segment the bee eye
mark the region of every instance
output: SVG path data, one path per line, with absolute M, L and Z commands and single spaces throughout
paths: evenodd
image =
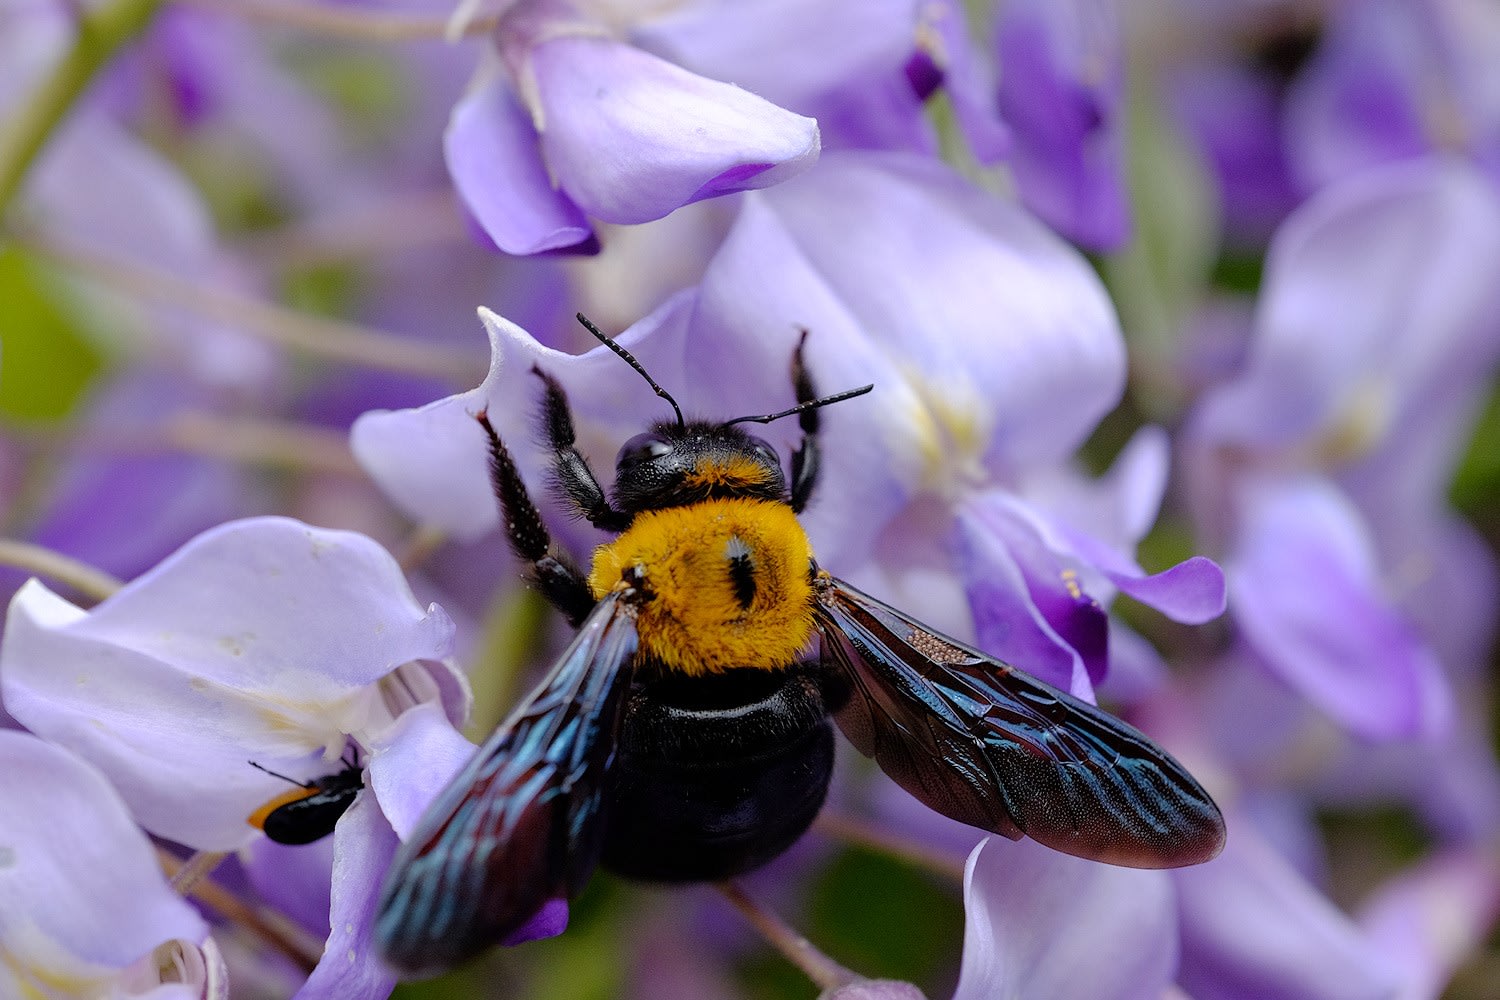
M 623 469 L 662 457 L 673 450 L 673 444 L 660 434 L 648 432 L 636 435 L 628 440 L 620 449 L 617 459 L 617 468 Z
M 769 465 L 778 465 L 780 461 L 779 454 L 769 443 L 762 439 L 751 436 L 750 441 L 751 448 L 755 454 Z

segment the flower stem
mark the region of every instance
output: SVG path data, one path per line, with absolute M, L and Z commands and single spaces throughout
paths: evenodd
M 99 601 L 106 599 L 123 586 L 123 581 L 81 561 L 42 546 L 16 540 L 0 538 L 0 564 L 17 568 L 65 584 L 83 596 Z
M 188 894 L 215 910 L 223 918 L 255 934 L 306 971 L 311 971 L 321 956 L 321 943 L 312 940 L 296 926 L 282 921 L 274 914 L 265 914 L 211 879 L 200 876 Z M 174 882 L 192 860 L 186 863 L 158 847 L 158 858 L 163 868 Z
M 72 48 L 62 56 L 0 132 L 0 213 L 4 210 L 18 190 L 28 170 L 52 132 L 100 70 L 118 50 L 142 32 L 160 6 L 162 0 L 108 0 L 100 6 L 72 5 L 77 12 L 76 35 Z
M 185 896 L 193 892 L 200 881 L 210 874 L 228 855 L 224 852 L 198 851 L 189 857 L 170 878 L 172 888 L 181 895 Z
M 823 991 L 829 991 L 856 981 L 862 978 L 823 953 L 786 923 L 775 913 L 751 897 L 739 882 L 727 881 L 715 885 L 719 890 L 766 940 L 791 963 L 801 970 Z

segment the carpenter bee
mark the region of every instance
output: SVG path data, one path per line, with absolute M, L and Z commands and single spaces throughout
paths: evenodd
M 865 394 L 872 385 L 819 398 L 798 343 L 790 369 L 797 405 L 777 413 L 719 421 L 691 420 L 634 358 L 580 315 L 579 322 L 636 370 L 676 414 L 623 444 L 608 497 L 577 447 L 571 413 L 562 386 L 541 369 L 541 427 L 564 504 L 615 537 L 597 548 L 587 575 L 556 549 L 507 449 L 483 412 L 476 417 L 488 441 L 491 479 L 510 546 L 529 567 L 530 581 L 579 631 L 544 679 L 437 797 L 394 858 L 379 900 L 376 940 L 390 966 L 412 976 L 441 972 L 516 932 L 553 899 L 575 897 L 599 864 L 625 876 L 667 882 L 722 880 L 752 869 L 783 852 L 807 829 L 824 801 L 833 761 L 832 719 L 855 746 L 916 798 L 946 816 L 1013 839 L 1028 836 L 1058 851 L 1118 865 L 1171 868 L 1209 860 L 1221 849 L 1226 831 L 1217 805 L 1182 766 L 1135 728 L 857 590 L 820 567 L 797 519 L 818 483 L 818 408 Z M 776 450 L 739 426 L 795 415 L 802 431 L 787 477 Z
M 270 770 L 253 761 L 247 762 L 261 771 L 291 783 L 295 788 L 267 802 L 248 818 L 248 824 L 264 831 L 271 841 L 288 845 L 301 845 L 315 842 L 332 833 L 338 820 L 351 806 L 356 795 L 364 786 L 361 769 L 355 760 L 342 760 L 343 767 L 339 772 L 307 782 L 302 782 Z

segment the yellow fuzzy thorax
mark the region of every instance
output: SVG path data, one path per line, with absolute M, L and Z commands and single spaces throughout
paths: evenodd
M 695 675 L 737 668 L 781 669 L 795 662 L 809 642 L 814 627 L 812 586 L 809 573 L 811 545 L 788 504 L 754 499 L 712 499 L 686 506 L 641 512 L 623 534 L 596 549 L 588 584 L 597 598 L 616 587 L 628 569 L 642 567 L 647 598 L 639 608 L 636 621 L 642 655 L 674 671 Z M 739 573 L 753 578 L 753 595 L 747 607 L 737 586 L 731 556 L 737 552 L 743 554 Z

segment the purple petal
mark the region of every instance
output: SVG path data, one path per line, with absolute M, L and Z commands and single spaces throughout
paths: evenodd
M 1129 234 L 1129 218 L 1123 180 L 1123 141 L 1120 129 L 1123 79 L 1120 26 L 1113 5 L 1102 0 L 1020 0 L 1005 5 L 998 24 L 997 48 L 1002 69 L 998 94 L 1000 113 L 1011 126 L 1013 141 L 1012 165 L 1023 201 L 1058 231 L 1083 245 L 1104 250 L 1118 246 Z
M 1256 245 L 1263 243 L 1302 197 L 1287 164 L 1282 135 L 1280 88 L 1278 82 L 1241 67 L 1229 65 L 1207 65 L 1188 67 L 1171 75 L 1167 96 L 1175 113 L 1195 138 L 1216 178 L 1227 231 L 1232 239 Z
M 1393 879 L 1360 908 L 1359 921 L 1365 933 L 1386 961 L 1400 968 L 1405 988 L 1402 997 L 1411 1000 L 1437 1000 L 1453 974 L 1481 946 L 1500 913 L 1500 869 L 1492 855 L 1481 850 L 1453 851 L 1427 859 Z
M 1309 190 L 1393 161 L 1418 157 L 1436 148 L 1435 137 L 1428 134 L 1437 89 L 1451 86 L 1433 45 L 1431 16 L 1425 6 L 1381 1 L 1340 7 L 1317 50 L 1294 82 L 1287 100 L 1285 128 L 1289 152 L 1302 184 Z M 1457 101 L 1446 108 L 1449 116 L 1460 113 Z
M 819 140 L 816 121 L 786 111 L 736 86 L 704 78 L 633 47 L 597 37 L 563 36 L 541 42 L 530 50 L 530 67 L 536 83 L 542 147 L 549 169 L 565 192 L 588 214 L 608 222 L 638 223 L 660 218 L 691 201 L 776 184 L 808 168 L 817 159 Z
M 1045 546 L 1028 523 L 992 494 L 989 503 L 965 504 L 957 517 L 960 569 L 974 616 L 977 642 L 986 651 L 1059 688 L 1093 702 L 1094 670 L 1101 680 L 1107 661 L 1107 620 L 1101 609 L 1079 590 L 1076 599 L 1067 586 L 1077 578 L 1063 576 L 1069 570 Z
M 442 659 L 451 653 L 453 624 L 436 605 L 424 610 L 415 600 L 394 558 L 363 535 L 318 529 L 282 517 L 236 521 L 205 533 L 87 614 L 31 581 L 11 604 L 0 661 L 0 678 L 8 711 L 29 728 L 77 751 L 107 772 L 141 823 L 153 832 L 199 849 L 236 848 L 255 833 L 244 820 L 282 784 L 248 765 L 249 759 L 290 774 L 306 773 L 316 752 L 342 752 L 346 734 L 369 723 L 380 697 L 373 683 L 408 661 Z
M 1370 740 L 1438 734 L 1449 724 L 1452 709 L 1449 692 L 1436 658 L 1407 621 L 1383 598 L 1371 547 L 1358 513 L 1329 485 L 1311 479 L 1266 489 L 1253 503 L 1229 570 L 1236 622 L 1263 661 L 1274 673 L 1338 722 Z
M 351 446 L 358 461 L 395 504 L 414 519 L 443 529 L 463 540 L 474 540 L 498 524 L 498 509 L 488 481 L 486 441 L 473 416 L 486 408 L 497 431 L 510 447 L 525 480 L 534 484 L 543 483 L 544 467 L 537 450 L 529 446 L 535 433 L 531 415 L 541 386 L 531 369 L 536 365 L 555 377 L 568 393 L 581 441 L 596 437 L 619 443 L 651 419 L 661 419 L 665 405 L 627 371 L 618 357 L 601 345 L 583 355 L 572 355 L 546 347 L 521 328 L 484 308 L 479 314 L 491 342 L 490 373 L 478 388 L 415 409 L 367 412 L 351 428 Z M 669 299 L 658 310 L 615 338 L 647 366 L 661 384 L 677 387 L 691 384 L 682 374 L 687 313 L 692 298 L 685 294 Z
M 1161 997 L 1171 979 L 1177 955 L 1176 915 L 1170 878 L 1165 872 L 1122 868 L 1068 857 L 1026 840 L 1012 842 L 990 836 L 971 853 L 965 877 L 965 943 L 959 984 L 952 1000 L 989 1000 L 996 997 L 1044 997 L 1054 1000 L 1142 1000 Z
M 372 796 L 363 793 L 340 819 L 334 833 L 335 849 L 332 877 L 330 920 L 332 929 L 323 954 L 304 986 L 298 991 L 294 1000 L 382 1000 L 389 996 L 397 978 L 378 961 L 373 938 L 376 904 L 384 876 L 394 855 L 398 842 Z
M 330 889 L 335 837 L 329 836 L 311 844 L 293 846 L 276 843 L 265 837 L 258 838 L 242 849 L 237 855 L 258 897 L 281 914 L 291 919 L 311 934 L 324 939 L 329 933 Z
M 566 900 L 555 898 L 547 901 L 538 912 L 519 928 L 500 940 L 500 944 L 506 946 L 514 946 L 531 941 L 556 936 L 566 930 L 569 918 L 569 908 Z
M 467 93 L 454 107 L 444 138 L 444 151 L 450 175 L 471 216 L 500 250 L 511 254 L 528 255 L 577 246 L 594 236 L 587 220 L 572 199 L 554 187 L 543 162 L 535 127 L 503 79 L 498 75 Z
M 1214 860 L 1176 872 L 1182 945 L 1178 983 L 1197 1000 L 1384 1000 L 1395 995 L 1396 977 L 1384 954 L 1363 937 L 1354 925 L 1267 846 L 1253 826 L 1230 818 L 1230 834 L 1224 852 Z
M 202 943 L 209 928 L 195 910 L 168 886 L 151 843 L 131 819 L 119 795 L 98 771 L 70 753 L 27 734 L 0 730 L 0 848 L 0 950 L 8 958 L 1 966 L 67 981 L 74 975 L 96 976 L 132 965 L 162 943 L 173 940 Z M 6 971 L 0 971 L 0 986 L 6 982 Z

